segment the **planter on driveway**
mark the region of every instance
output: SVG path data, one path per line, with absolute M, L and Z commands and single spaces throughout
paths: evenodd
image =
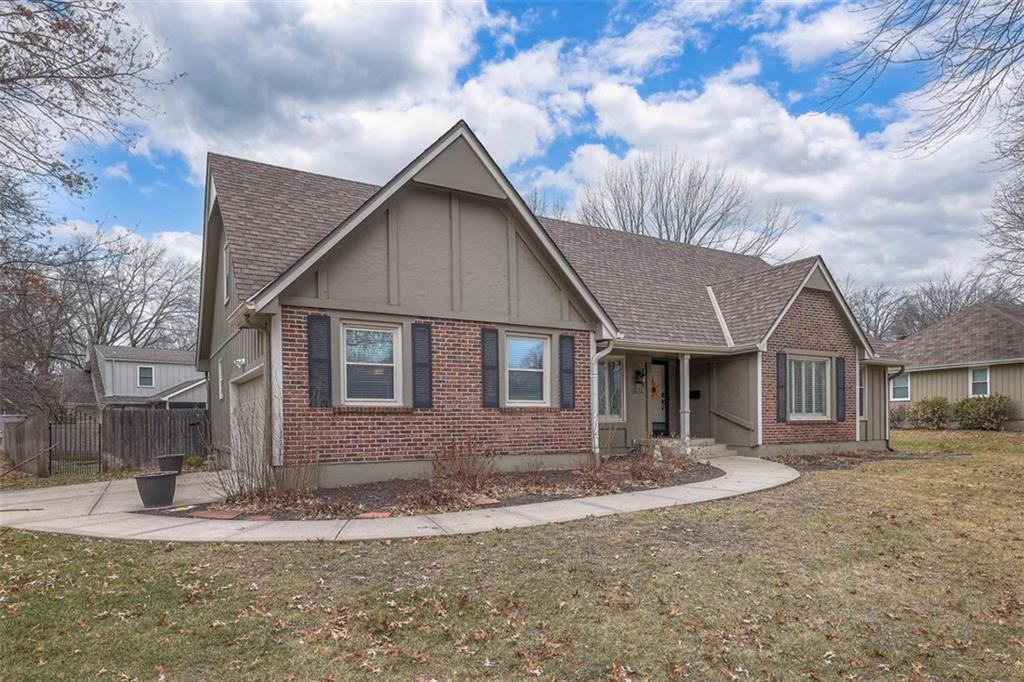
M 172 472 L 180 474 L 183 466 L 184 454 L 170 454 L 157 456 L 160 472 Z
M 148 508 L 168 506 L 172 504 L 176 486 L 177 472 L 170 471 L 168 472 L 162 471 L 140 474 L 135 476 L 138 490 L 144 506 Z

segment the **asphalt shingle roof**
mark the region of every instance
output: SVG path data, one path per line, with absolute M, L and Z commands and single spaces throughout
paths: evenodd
M 982 303 L 975 305 L 903 339 L 887 344 L 887 354 L 892 355 L 904 362 L 908 368 L 967 364 L 971 363 L 1024 358 L 1024 305 Z
M 185 364 L 192 365 L 195 361 L 195 353 L 191 351 L 185 351 L 119 346 L 110 346 L 94 345 L 94 349 L 102 359 L 177 364 Z
M 726 341 L 706 287 L 712 283 L 736 344 L 756 341 L 766 332 L 812 263 L 813 258 L 773 267 L 758 258 L 542 217 L 540 221 L 554 242 L 627 339 L 661 344 L 726 346 Z M 208 160 L 232 257 L 235 281 L 241 296 L 245 299 L 270 283 L 376 193 L 379 186 L 210 153 Z

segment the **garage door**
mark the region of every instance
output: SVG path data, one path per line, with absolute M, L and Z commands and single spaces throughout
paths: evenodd
M 262 376 L 258 376 L 245 382 L 234 386 L 231 409 L 232 417 L 232 469 L 256 475 L 261 475 L 269 470 L 269 463 L 265 448 L 265 403 L 264 380 Z

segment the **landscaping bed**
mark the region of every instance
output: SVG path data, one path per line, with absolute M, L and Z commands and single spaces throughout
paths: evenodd
M 724 475 L 722 470 L 706 464 L 690 462 L 653 468 L 639 456 L 624 456 L 609 460 L 596 469 L 576 470 L 550 470 L 491 474 L 483 481 L 473 485 L 442 478 L 387 481 L 336 488 L 327 488 L 288 494 L 281 492 L 222 502 L 158 510 L 148 512 L 181 517 L 274 520 L 365 518 L 426 514 L 515 505 L 644 490 L 709 480 Z

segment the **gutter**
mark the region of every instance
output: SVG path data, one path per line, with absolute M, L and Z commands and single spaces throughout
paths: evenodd
M 595 460 L 599 461 L 600 451 L 599 419 L 597 394 L 598 390 L 598 367 L 600 360 L 609 354 L 615 347 L 615 340 L 611 340 L 605 348 L 600 351 L 591 353 L 592 358 L 591 381 L 592 443 L 592 447 Z

